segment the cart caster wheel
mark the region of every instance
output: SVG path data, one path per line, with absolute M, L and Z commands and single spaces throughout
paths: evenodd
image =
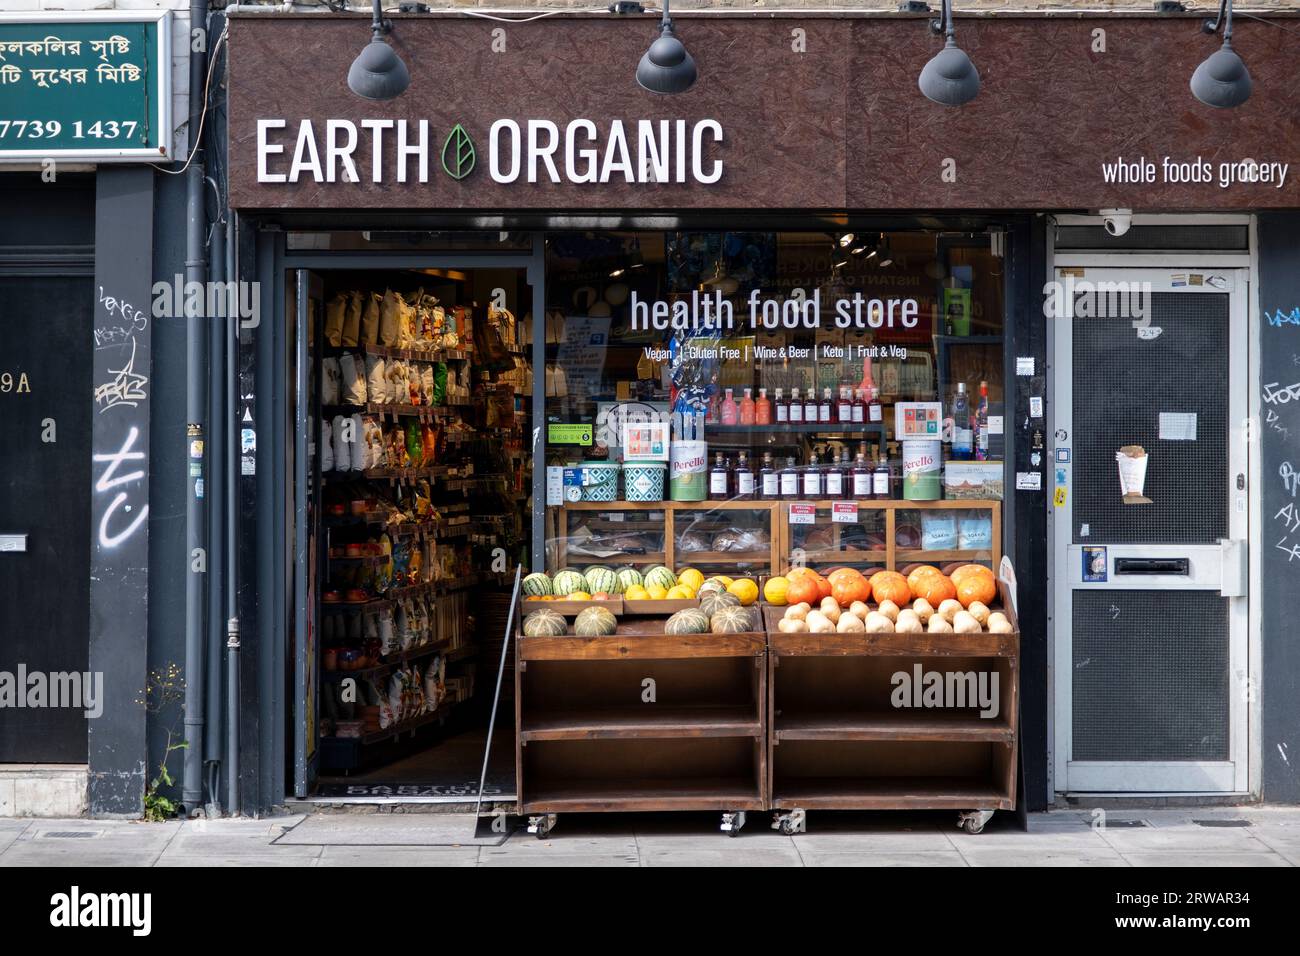
M 530 816 L 528 824 L 528 832 L 534 835 L 539 839 L 545 839 L 558 822 L 556 813 L 543 815 Z
M 736 837 L 744 826 L 746 821 L 746 811 L 738 811 L 734 812 L 723 812 L 720 830 L 732 838 Z
M 806 812 L 802 809 L 795 809 L 787 813 L 778 813 L 774 815 L 772 827 L 784 835 L 791 835 L 806 832 Z
M 959 814 L 958 827 L 971 834 L 980 834 L 988 821 L 992 818 L 995 811 L 989 810 L 974 810 Z

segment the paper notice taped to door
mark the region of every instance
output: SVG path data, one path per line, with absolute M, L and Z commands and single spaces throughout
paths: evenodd
M 1124 504 L 1148 504 L 1153 502 L 1143 494 L 1146 473 L 1149 457 L 1144 448 L 1137 445 L 1123 446 L 1116 454 L 1116 459 Z
M 1197 413 L 1160 412 L 1159 417 L 1159 439 L 1174 441 L 1195 441 L 1197 437 Z

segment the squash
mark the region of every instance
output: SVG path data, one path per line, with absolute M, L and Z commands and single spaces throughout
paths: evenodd
M 910 609 L 904 609 L 899 612 L 897 621 L 895 623 L 895 631 L 902 633 L 922 633 L 924 629 L 921 621 L 916 612 Z
M 806 622 L 811 633 L 835 633 L 835 623 L 819 611 L 810 611 L 807 616 Z
M 925 598 L 932 606 L 938 607 L 943 601 L 956 598 L 957 594 L 955 586 L 950 579 L 940 573 L 924 575 L 918 580 L 918 586 L 913 588 L 917 597 Z
M 793 604 L 805 603 L 811 605 L 818 603 L 822 599 L 815 579 L 808 575 L 796 575 L 792 574 L 787 577 L 787 600 Z
M 741 602 L 739 598 L 725 591 L 711 591 L 700 596 L 700 610 L 707 615 L 711 616 L 727 607 L 733 607 L 740 606 Z
M 1009 620 L 1002 612 L 992 612 L 989 618 L 988 625 L 988 630 L 992 633 L 1013 633 L 1014 629 Z
M 930 617 L 927 627 L 928 633 L 953 633 L 953 626 L 944 618 L 937 613 Z
M 877 612 L 870 612 L 865 622 L 865 631 L 869 633 L 891 633 L 895 631 L 895 627 L 894 622 L 884 615 Z
M 948 599 L 943 601 L 938 605 L 937 614 L 945 619 L 948 623 L 952 624 L 955 614 L 963 610 L 962 605 L 954 599 Z
M 715 634 L 729 634 L 744 633 L 750 631 L 754 624 L 753 618 L 748 609 L 737 606 L 730 606 L 722 608 L 711 616 L 710 623 L 710 630 Z
M 995 581 L 990 577 L 973 573 L 963 578 L 959 583 L 955 583 L 957 598 L 963 606 L 968 608 L 973 603 L 982 603 L 986 605 L 994 601 L 997 596 L 997 587 Z
M 785 633 L 805 633 L 809 630 L 806 621 L 799 619 L 782 619 L 778 624 L 778 631 Z
M 995 580 L 992 570 L 982 565 L 976 564 L 964 564 L 954 569 L 949 576 L 952 580 L 954 584 L 960 586 L 961 582 L 967 578 L 973 576 L 980 576 L 988 578 L 990 580 Z
M 942 575 L 942 573 L 938 568 L 931 565 L 922 565 L 915 568 L 907 574 L 906 580 L 914 596 L 921 597 L 920 585 L 922 578 L 931 575 Z
M 811 610 L 811 606 L 806 603 L 800 603 L 788 607 L 783 615 L 783 619 L 790 620 L 805 620 L 807 615 Z
M 568 629 L 567 622 L 561 614 L 549 609 L 541 609 L 530 613 L 524 618 L 522 628 L 524 635 L 530 637 L 554 637 L 566 635 Z
M 842 614 L 840 605 L 834 597 L 823 598 L 819 606 L 819 611 L 833 622 L 837 622 Z
M 927 623 L 935 613 L 934 609 L 928 601 L 923 598 L 918 598 L 912 605 L 912 609 L 923 624 Z
M 967 611 L 980 623 L 982 627 L 987 626 L 991 612 L 989 608 L 983 603 L 976 601 L 967 606 Z
M 698 608 L 689 608 L 677 612 L 670 616 L 665 623 L 665 633 L 671 635 L 702 634 L 708 632 L 710 624 L 709 616 Z
M 871 589 L 874 600 L 879 604 L 887 600 L 899 606 L 906 604 L 912 598 L 912 592 L 906 578 L 897 572 L 885 571 L 873 575 Z
M 605 608 L 589 607 L 580 612 L 574 622 L 574 633 L 580 636 L 610 636 L 616 632 L 618 624 L 617 618 L 612 612 Z
M 896 622 L 900 611 L 899 605 L 889 599 L 880 603 L 878 607 L 878 612 L 887 617 L 892 621 Z
M 838 605 L 847 607 L 856 602 L 865 602 L 871 598 L 873 591 L 872 587 L 860 573 L 851 569 L 845 569 L 832 576 L 831 585 L 831 595 Z
M 839 633 L 861 633 L 865 631 L 865 625 L 863 620 L 852 614 L 846 612 L 841 615 L 836 625 L 836 631 Z
M 967 611 L 963 610 L 955 613 L 952 623 L 954 632 L 960 634 L 980 633 L 982 629 L 978 620 Z
M 852 602 L 848 612 L 864 620 L 869 610 L 868 604 L 860 601 Z

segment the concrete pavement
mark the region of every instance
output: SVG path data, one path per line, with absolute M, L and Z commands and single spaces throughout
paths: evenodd
M 768 814 L 752 813 L 743 832 L 734 839 L 718 833 L 718 814 L 562 815 L 550 837 L 542 841 L 518 829 L 502 845 L 454 847 L 273 845 L 276 838 L 305 819 L 301 815 L 252 820 L 175 821 L 159 824 L 104 820 L 0 819 L 0 866 L 231 866 L 347 866 L 370 865 L 456 866 L 991 866 L 1300 866 L 1300 808 L 1191 808 L 1182 810 L 1111 810 L 1098 820 L 1096 811 L 1059 811 L 1031 815 L 1028 833 L 1014 829 L 1014 821 L 996 819 L 978 836 L 955 829 L 956 814 L 808 814 L 807 832 L 786 836 L 768 828 Z

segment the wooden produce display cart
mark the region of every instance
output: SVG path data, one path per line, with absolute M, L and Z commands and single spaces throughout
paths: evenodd
M 999 581 L 999 607 L 1012 623 L 1013 633 L 948 634 L 926 633 L 784 633 L 777 630 L 784 608 L 765 607 L 768 630 L 769 799 L 782 833 L 802 830 L 807 810 L 945 809 L 962 811 L 959 822 L 968 832 L 979 833 L 994 811 L 1015 809 L 1018 723 L 1019 628 L 1005 583 Z M 993 674 L 997 675 L 996 716 L 981 716 L 978 707 L 893 707 L 894 675 L 904 673 L 913 681 L 926 672 L 984 674 L 991 691 Z
M 529 817 L 529 831 L 542 838 L 556 825 L 560 812 L 698 810 L 722 811 L 722 830 L 734 836 L 744 824 L 746 812 L 767 809 L 766 633 L 667 635 L 664 616 L 623 616 L 615 635 L 604 637 L 561 636 L 528 637 L 516 630 L 516 691 L 518 812 Z

